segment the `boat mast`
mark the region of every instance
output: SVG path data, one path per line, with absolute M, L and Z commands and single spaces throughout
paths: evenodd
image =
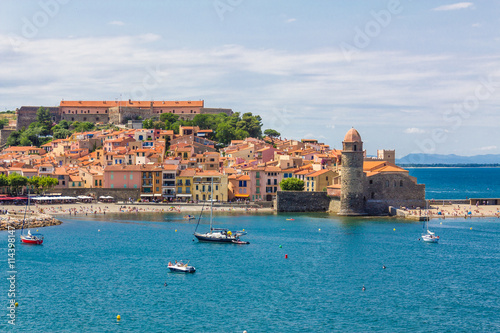
M 210 198 L 211 202 L 210 219 L 210 231 L 212 231 L 212 226 L 213 210 L 213 177 L 212 175 L 211 184 L 211 193 Z

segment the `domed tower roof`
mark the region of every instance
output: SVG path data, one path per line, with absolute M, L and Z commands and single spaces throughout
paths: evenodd
M 346 133 L 346 134 L 344 138 L 344 142 L 362 142 L 359 132 L 356 129 L 352 128 Z

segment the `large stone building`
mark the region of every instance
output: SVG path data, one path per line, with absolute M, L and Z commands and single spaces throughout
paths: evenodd
M 178 114 L 181 120 L 191 120 L 198 114 L 212 114 L 225 113 L 228 115 L 234 114 L 231 109 L 212 108 L 204 108 L 204 100 L 196 101 L 134 101 L 130 100 L 126 101 L 67 101 L 63 100 L 58 107 L 48 107 L 53 122 L 57 123 L 61 120 L 74 121 L 87 121 L 97 123 L 107 123 L 122 124 L 132 119 L 137 119 L 140 115 L 141 119 L 158 118 L 164 113 Z M 31 122 L 36 121 L 36 113 L 40 106 L 23 106 L 20 108 L 16 109 L 17 122 L 16 129 L 27 128 Z
M 363 160 L 363 143 L 357 130 L 353 128 L 347 132 L 344 140 L 341 161 L 341 187 L 339 205 L 337 205 L 337 211 L 339 215 L 374 215 L 387 214 L 389 206 L 400 207 L 425 207 L 425 185 L 417 183 L 416 178 L 409 176 L 408 170 L 401 168 L 390 162 L 381 160 Z M 391 161 L 395 153 L 391 151 L 389 156 Z

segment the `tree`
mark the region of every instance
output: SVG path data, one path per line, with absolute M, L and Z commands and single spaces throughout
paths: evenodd
M 304 181 L 301 180 L 297 178 L 286 178 L 288 179 L 284 179 L 280 182 L 280 186 L 283 191 L 303 191 L 304 189 Z
M 9 136 L 7 139 L 7 142 L 6 142 L 8 146 L 18 146 L 20 143 L 21 133 L 22 135 L 22 130 L 18 130 L 20 131 L 13 131 Z
M 160 121 L 164 122 L 168 122 L 170 124 L 174 123 L 179 119 L 179 115 L 178 115 L 171 113 L 164 113 L 160 115 Z
M 2 129 L 9 124 L 9 119 L 5 118 L 1 119 L 0 120 L 0 129 Z
M 146 129 L 152 129 L 153 127 L 153 120 L 151 119 L 147 119 L 143 121 L 143 128 Z
M 268 136 L 271 140 L 273 144 L 274 143 L 274 139 L 279 137 L 281 134 L 277 131 L 273 129 L 267 129 L 264 131 L 264 135 Z
M 83 122 L 76 122 L 76 121 L 72 124 L 74 128 L 74 132 L 87 132 L 92 130 L 95 128 L 95 124 L 87 121 Z
M 28 178 L 20 175 L 16 173 L 12 173 L 7 177 L 9 188 L 10 186 L 11 192 L 12 194 L 17 195 L 19 188 L 26 186 L 28 182 Z
M 65 139 L 71 135 L 72 133 L 71 131 L 63 128 L 59 128 L 61 129 L 54 130 L 53 133 L 53 138 L 56 139 Z

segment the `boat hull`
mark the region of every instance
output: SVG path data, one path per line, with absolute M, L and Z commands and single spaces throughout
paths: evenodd
M 222 236 L 211 234 L 199 234 L 195 233 L 194 236 L 200 241 L 204 242 L 223 243 L 232 243 L 234 242 L 232 241 L 237 239 L 235 237 L 227 236 Z
M 27 244 L 38 245 L 42 245 L 43 243 L 43 239 L 31 239 L 23 237 L 21 237 L 21 242 Z
M 423 235 L 425 236 L 422 236 L 422 240 L 425 242 L 430 243 L 438 243 L 439 239 L 438 237 L 431 237 L 427 235 Z
M 195 267 L 191 266 L 183 267 L 172 266 L 168 266 L 171 272 L 182 273 L 195 273 L 196 270 Z

